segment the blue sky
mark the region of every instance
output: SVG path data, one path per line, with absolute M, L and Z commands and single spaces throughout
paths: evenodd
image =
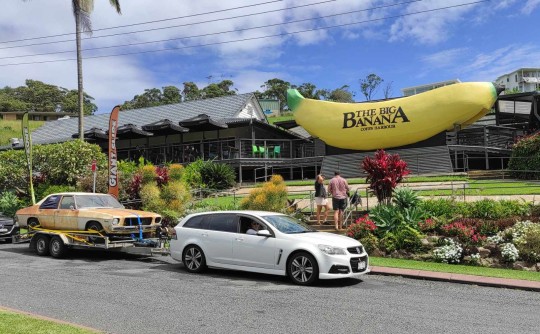
M 317 87 L 332 89 L 347 85 L 356 93 L 356 101 L 364 101 L 357 81 L 374 72 L 384 79 L 383 86 L 391 84 L 392 97 L 402 96 L 401 88 L 454 79 L 465 81 L 493 81 L 499 76 L 522 67 L 540 67 L 539 21 L 540 17 L 540 0 L 495 0 L 478 2 L 474 0 L 294 0 L 246 0 L 226 1 L 204 0 L 193 1 L 183 0 L 121 0 L 122 14 L 118 16 L 107 0 L 95 0 L 95 7 L 91 16 L 94 30 L 93 38 L 112 33 L 119 35 L 103 38 L 83 39 L 83 48 L 97 48 L 170 39 L 176 40 L 124 47 L 84 51 L 86 57 L 126 53 L 139 53 L 128 55 L 85 60 L 83 66 L 85 91 L 94 97 L 100 113 L 105 113 L 148 88 L 176 85 L 181 88 L 184 81 L 195 81 L 200 87 L 225 79 L 231 79 L 240 94 L 260 89 L 264 81 L 277 77 L 298 85 L 305 82 L 314 83 Z M 77 88 L 76 61 L 61 61 L 74 58 L 75 38 L 70 36 L 6 43 L 0 43 L 0 86 L 22 86 L 25 79 L 39 80 L 70 89 Z M 69 33 L 74 31 L 71 1 L 61 0 L 12 1 L 3 1 L 0 13 L 0 42 Z M 106 30 L 99 29 L 172 18 L 187 17 L 163 22 Z M 165 29 L 129 34 L 125 32 L 161 27 Z M 175 51 L 140 53 L 167 48 L 182 48 Z M 39 53 L 51 53 L 61 51 L 67 53 L 33 56 Z M 320 27 L 343 25 L 331 30 Z M 382 98 L 382 88 L 373 97 Z M 230 41 L 248 38 L 258 38 L 239 42 Z M 1 66 L 25 62 L 34 64 Z M 202 21 L 211 21 L 202 24 L 185 25 Z M 61 43 L 52 42 L 66 39 L 71 41 Z M 242 5 L 246 8 L 228 10 Z M 175 28 L 167 28 L 173 25 L 183 25 Z M 50 44 L 29 45 L 45 42 Z M 247 28 L 266 26 L 258 29 Z M 303 33 L 292 32 L 311 30 Z

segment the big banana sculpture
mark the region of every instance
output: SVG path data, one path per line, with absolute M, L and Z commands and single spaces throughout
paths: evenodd
M 420 141 L 431 137 L 445 130 L 452 130 L 457 125 L 464 127 L 471 124 L 489 112 L 497 98 L 497 91 L 492 83 L 482 82 L 470 82 L 453 84 L 415 95 L 411 96 L 376 102 L 352 103 L 341 103 L 307 99 L 303 98 L 297 90 L 293 89 L 288 90 L 288 106 L 293 111 L 296 122 L 312 135 L 319 138 L 329 145 L 341 148 L 359 150 L 370 150 L 402 146 Z

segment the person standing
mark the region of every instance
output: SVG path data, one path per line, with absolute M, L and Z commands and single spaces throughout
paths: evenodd
M 343 221 L 344 211 L 347 205 L 347 194 L 350 189 L 346 179 L 340 176 L 340 172 L 337 171 L 333 174 L 335 175 L 331 180 L 328 187 L 328 191 L 332 196 L 332 204 L 334 212 L 335 229 L 338 230 L 342 229 L 343 225 Z
M 327 192 L 324 185 L 324 175 L 320 174 L 316 176 L 315 185 L 315 202 L 317 207 L 317 211 L 316 215 L 317 219 L 317 224 L 321 226 L 321 221 L 320 219 L 323 206 L 324 208 L 324 216 L 323 221 L 326 222 L 328 215 L 329 207 L 327 197 Z

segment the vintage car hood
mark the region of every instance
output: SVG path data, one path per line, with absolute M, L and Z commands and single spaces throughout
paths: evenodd
M 107 208 L 84 208 L 79 210 L 79 215 L 84 214 L 84 215 L 91 214 L 108 215 L 118 217 L 138 217 L 136 216 L 145 217 L 155 217 L 159 216 L 158 214 L 151 212 L 136 210 L 127 209 Z
M 354 247 L 360 245 L 359 241 L 346 236 L 331 233 L 323 232 L 312 232 L 308 233 L 290 234 L 287 235 L 299 240 L 309 242 L 315 244 L 323 244 L 332 246 L 348 248 L 349 247 Z

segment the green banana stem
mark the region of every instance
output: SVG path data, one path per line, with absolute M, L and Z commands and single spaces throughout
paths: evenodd
M 296 109 L 301 103 L 304 98 L 296 89 L 288 89 L 287 92 L 287 103 L 290 110 L 295 111 Z

